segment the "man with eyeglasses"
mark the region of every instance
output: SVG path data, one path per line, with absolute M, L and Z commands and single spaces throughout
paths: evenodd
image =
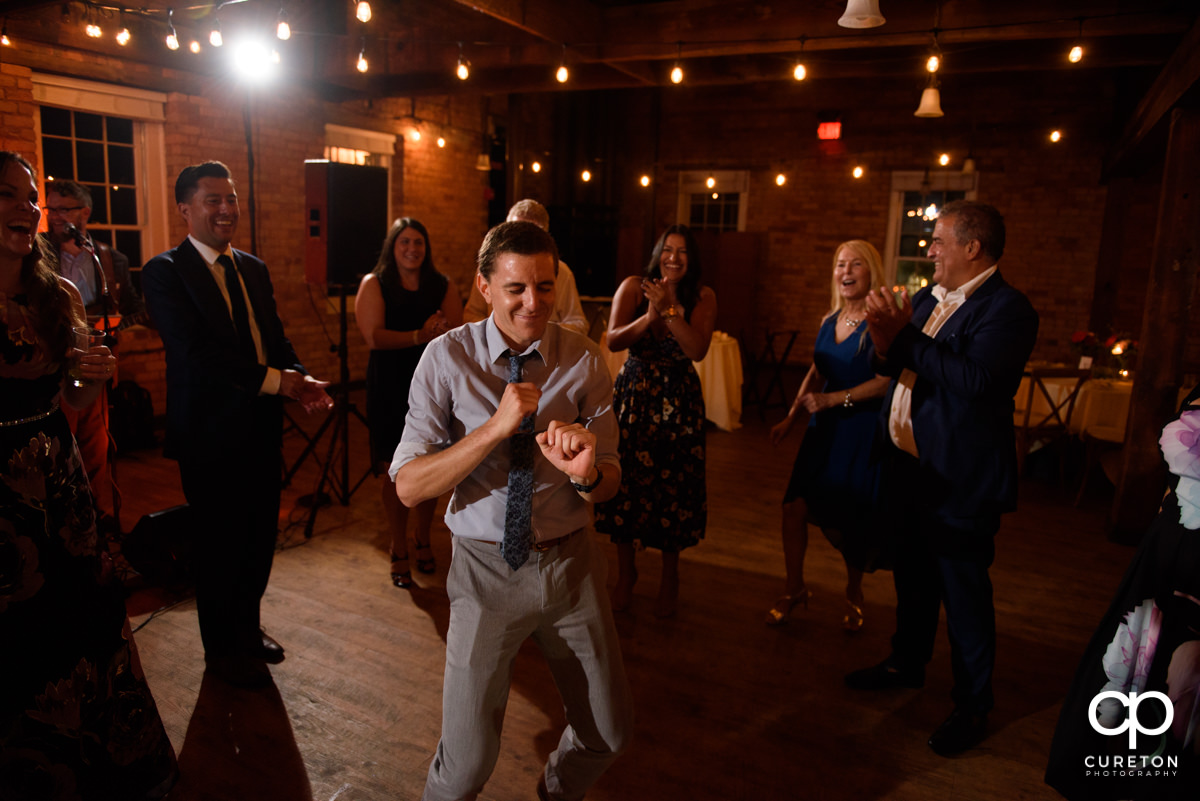
M 112 314 L 118 309 L 122 318 L 147 323 L 144 301 L 131 281 L 130 263 L 126 256 L 113 248 L 92 238 L 86 230 L 93 207 L 92 195 L 87 187 L 70 180 L 49 181 L 46 186 L 46 212 L 49 240 L 60 261 L 59 272 L 74 283 L 82 295 L 88 316 L 98 318 L 106 312 Z M 106 282 L 114 308 L 104 308 L 103 288 Z M 78 237 L 67 234 L 67 225 L 73 225 Z M 91 248 L 95 250 L 96 260 L 92 258 Z
M 90 190 L 75 181 L 59 180 L 47 182 L 45 210 L 49 229 L 45 235 L 50 247 L 58 256 L 60 273 L 77 287 L 83 299 L 89 320 L 96 320 L 119 309 L 122 319 L 131 322 L 147 322 L 144 302 L 130 281 L 130 264 L 127 257 L 104 243 L 94 240 L 86 231 L 93 204 Z M 118 527 L 114 514 L 117 493 L 109 466 L 111 442 L 107 393 L 103 391 L 93 404 L 82 410 L 63 408 L 77 442 L 88 478 L 91 484 L 101 526 Z M 111 299 L 111 306 L 104 296 L 105 284 Z

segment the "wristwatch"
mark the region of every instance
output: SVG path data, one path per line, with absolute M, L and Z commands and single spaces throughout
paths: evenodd
M 596 467 L 598 475 L 596 480 L 592 484 L 588 485 L 577 483 L 573 481 L 571 483 L 574 489 L 578 492 L 587 494 L 592 492 L 602 483 L 604 476 L 603 471 Z

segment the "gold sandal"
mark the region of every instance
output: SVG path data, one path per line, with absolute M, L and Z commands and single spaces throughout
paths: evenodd
M 786 595 L 778 599 L 773 607 L 766 613 L 765 622 L 768 626 L 780 626 L 787 622 L 794 608 L 801 603 L 807 610 L 812 591 L 806 588 L 792 595 Z

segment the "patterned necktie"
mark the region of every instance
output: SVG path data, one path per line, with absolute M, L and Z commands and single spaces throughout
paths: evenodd
M 221 254 L 216 261 L 223 266 L 226 286 L 229 296 L 233 321 L 239 340 L 239 347 L 243 356 L 257 363 L 258 359 L 257 352 L 250 329 L 249 316 L 242 288 L 234 262 L 228 255 Z
M 534 426 L 534 415 L 530 414 L 523 418 L 516 433 L 510 437 L 510 469 L 508 479 L 508 496 L 506 508 L 504 537 L 501 546 L 501 556 L 513 570 L 517 570 L 527 561 L 532 541 L 531 515 L 532 506 L 534 450 L 533 430 Z M 533 357 L 532 353 L 522 356 L 509 351 L 509 383 L 521 382 L 522 363 Z

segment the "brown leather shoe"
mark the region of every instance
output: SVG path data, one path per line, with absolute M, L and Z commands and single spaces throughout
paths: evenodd
M 261 647 L 257 652 L 252 654 L 252 656 L 261 659 L 268 664 L 278 664 L 285 660 L 285 653 L 283 647 L 275 640 L 264 631 L 260 630 L 261 636 Z

